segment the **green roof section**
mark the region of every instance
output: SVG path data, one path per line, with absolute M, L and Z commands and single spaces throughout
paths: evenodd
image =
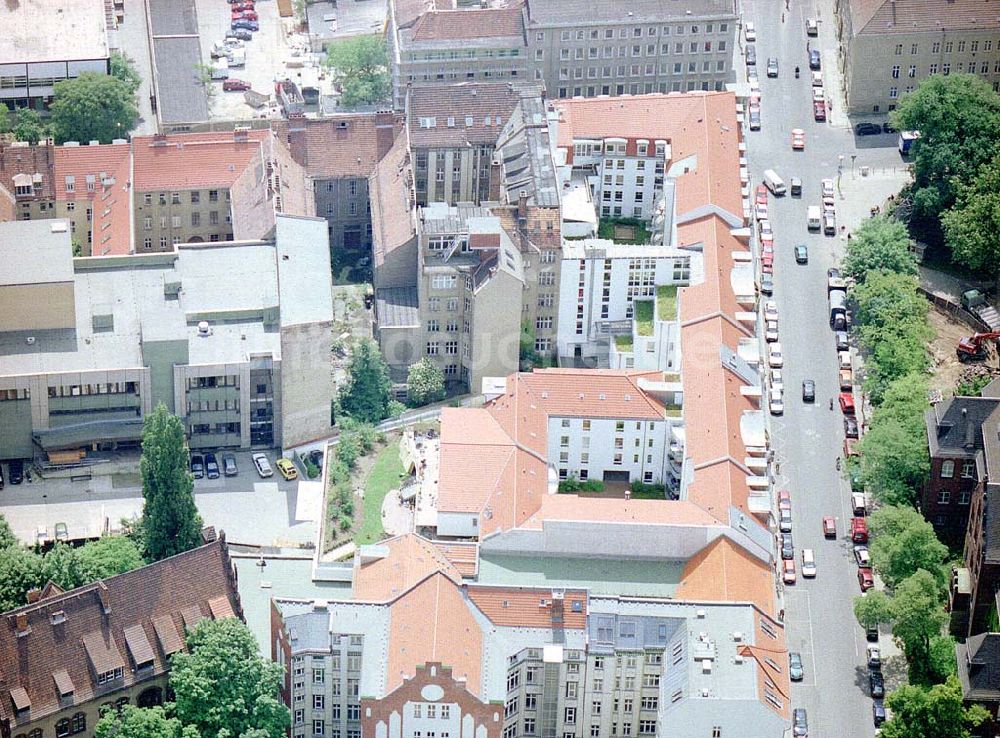
M 674 285 L 664 285 L 658 287 L 656 296 L 657 300 L 657 307 L 658 319 L 661 321 L 674 321 L 677 317 L 677 287 Z
M 648 300 L 634 301 L 634 319 L 636 327 L 636 332 L 641 336 L 653 336 L 653 324 L 654 306 L 653 301 Z
M 624 334 L 622 335 L 616 335 L 614 338 L 616 347 L 619 351 L 626 352 L 632 352 L 634 343 L 632 334 Z
M 594 594 L 672 597 L 682 577 L 684 567 L 683 562 L 647 560 L 609 560 L 563 557 L 530 557 L 482 554 L 480 560 L 479 583 L 507 586 L 532 586 L 566 588 L 580 587 L 587 588 Z

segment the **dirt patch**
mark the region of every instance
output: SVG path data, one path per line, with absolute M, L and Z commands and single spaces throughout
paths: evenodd
M 932 306 L 928 314 L 928 320 L 936 335 L 930 345 L 932 364 L 931 388 L 940 390 L 945 396 L 951 395 L 966 365 L 962 364 L 956 356 L 956 346 L 961 339 L 970 336 L 974 331 L 965 323 L 956 320 Z M 997 361 L 994 356 L 985 363 L 995 366 Z

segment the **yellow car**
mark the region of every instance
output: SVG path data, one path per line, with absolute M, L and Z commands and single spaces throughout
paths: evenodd
M 276 461 L 276 465 L 280 473 L 285 479 L 290 481 L 298 478 L 298 473 L 292 462 L 289 459 L 281 458 Z

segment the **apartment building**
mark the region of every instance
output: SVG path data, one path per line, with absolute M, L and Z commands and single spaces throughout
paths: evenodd
M 191 448 L 284 446 L 324 435 L 331 429 L 327 401 L 334 395 L 330 373 L 315 370 L 329 359 L 331 347 L 332 295 L 328 280 L 315 280 L 313 275 L 329 273 L 329 249 L 323 220 L 279 215 L 271 239 L 230 243 L 182 244 L 176 251 L 106 260 L 98 257 L 74 259 L 67 220 L 0 223 L 2 262 L 9 265 L 0 289 L 0 458 L 30 458 L 42 452 L 101 450 L 138 445 L 144 416 L 160 401 L 184 420 Z
M 327 220 L 335 264 L 370 253 L 372 241 L 372 224 L 367 182 L 377 163 L 390 151 L 402 121 L 390 111 L 317 118 L 309 118 L 299 115 L 275 123 L 275 130 L 278 137 L 286 142 L 295 161 L 304 168 L 311 183 L 311 194 L 315 201 L 315 214 Z
M 457 82 L 449 85 L 409 87 L 406 93 L 406 113 L 411 151 L 413 157 L 416 200 L 418 207 L 439 201 L 452 205 L 464 202 L 477 204 L 491 199 L 491 174 L 495 148 L 502 129 L 521 100 L 527 97 L 541 98 L 541 86 L 523 83 L 489 82 Z
M 387 32 L 394 106 L 398 111 L 405 108 L 407 91 L 411 86 L 426 85 L 438 86 L 470 81 L 518 81 L 530 79 L 523 14 L 521 5 L 456 9 L 456 4 L 447 2 L 425 3 L 403 0 L 390 2 Z
M 0 9 L 0 27 L 5 30 L 0 36 L 0 104 L 16 107 L 44 108 L 52 100 L 54 84 L 62 80 L 74 78 L 85 72 L 108 74 L 110 70 L 110 51 L 107 31 L 114 28 L 114 22 L 103 0 L 69 0 L 60 6 L 61 12 L 54 14 L 46 3 L 36 2 L 4 4 Z
M 629 7 L 631 15 L 623 16 L 616 7 L 580 3 L 575 0 L 559 0 L 543 3 L 525 3 L 512 7 L 500 4 L 457 10 L 445 2 L 431 6 L 407 1 L 390 3 L 389 44 L 396 107 L 402 107 L 409 86 L 449 84 L 469 80 L 525 80 L 543 84 L 548 98 L 720 90 L 734 78 L 732 62 L 739 16 L 733 0 L 703 0 L 677 8 L 650 0 Z
M 682 594 L 696 569 L 700 578 L 708 576 L 734 544 L 726 539 L 708 545 L 681 574 L 677 600 L 648 594 L 627 596 L 595 592 L 596 583 L 583 576 L 584 584 L 537 586 L 465 579 L 439 543 L 409 535 L 364 548 L 354 558 L 351 599 L 321 601 L 275 598 L 271 610 L 272 657 L 286 668 L 283 694 L 292 712 L 292 736 L 327 735 L 455 736 L 469 734 L 507 737 L 539 735 L 729 735 L 770 736 L 780 734 L 789 716 L 783 626 L 766 610 L 752 602 L 725 603 L 708 596 L 687 601 Z M 746 576 L 745 596 L 771 601 L 768 565 L 734 556 L 729 574 Z M 541 558 L 555 579 L 565 576 L 564 561 Z M 627 591 L 641 585 L 622 583 Z
M 501 376 L 517 370 L 521 357 L 522 333 L 532 336 L 533 349 L 545 361 L 553 355 L 558 314 L 559 196 L 550 140 L 541 99 L 533 95 L 521 98 L 498 133 L 491 168 L 490 200 L 475 204 L 417 206 L 409 138 L 381 162 L 373 179 L 373 217 L 394 222 L 381 224 L 373 242 L 377 335 L 399 393 L 404 391 L 408 366 L 426 356 L 440 365 L 451 390 L 479 388 L 485 376 Z M 407 211 L 409 219 L 391 215 Z
M 840 39 L 840 64 L 843 71 L 849 113 L 860 115 L 884 114 L 895 109 L 901 96 L 916 89 L 920 81 L 933 74 L 968 73 L 982 75 L 996 90 L 1000 90 L 1000 17 L 995 13 L 985 12 L 982 3 L 972 0 L 836 0 L 837 31 Z
M 983 735 L 1000 730 L 1000 677 L 996 668 L 1000 660 L 1000 633 L 991 632 L 971 636 L 965 642 L 956 644 L 956 653 L 958 665 L 957 674 L 961 686 L 963 699 L 966 705 L 978 704 L 989 712 L 989 717 L 979 729 Z
M 217 538 L 204 545 L 145 567 L 65 592 L 51 581 L 44 589 L 29 591 L 27 604 L 3 614 L 7 625 L 0 634 L 0 673 L 4 698 L 0 702 L 0 728 L 5 736 L 40 738 L 47 736 L 91 735 L 103 711 L 129 705 L 147 708 L 167 701 L 170 656 L 185 650 L 185 632 L 204 619 L 244 618 L 224 533 Z
M 32 146 L 24 142 L 0 143 L 0 199 L 3 203 L 5 215 L 0 221 L 55 217 L 55 190 L 54 147 L 50 142 Z
M 630 4 L 626 15 L 613 5 L 582 3 L 577 0 L 555 0 L 542 3 L 526 3 L 525 29 L 534 80 L 543 82 L 549 98 L 612 96 L 689 91 L 721 91 L 733 78 L 733 61 L 739 17 L 735 3 L 730 0 L 704 0 L 678 5 L 646 0 Z

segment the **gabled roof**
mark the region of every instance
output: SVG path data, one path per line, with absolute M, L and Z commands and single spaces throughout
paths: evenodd
M 461 575 L 444 554 L 428 540 L 415 534 L 407 534 L 385 540 L 374 546 L 363 547 L 355 557 L 353 587 L 354 597 L 360 600 L 377 602 L 391 600 L 408 590 L 431 573 L 440 572 L 457 582 L 461 580 Z
M 584 590 L 556 590 L 533 587 L 509 587 L 469 585 L 467 591 L 469 599 L 494 625 L 524 628 L 553 628 L 586 629 L 588 593 Z
M 8 144 L 0 143 L 0 185 L 12 195 L 15 191 L 14 177 L 20 174 L 30 175 L 38 186 L 38 199 L 52 199 L 55 195 L 53 168 L 54 161 L 53 146 L 46 144 L 31 146 L 22 143 Z
M 237 140 L 238 136 L 233 131 L 147 136 L 138 136 L 133 139 L 134 160 L 133 187 L 136 192 L 181 190 L 205 188 L 230 188 L 253 160 L 263 160 L 264 143 L 274 134 L 268 129 L 255 129 L 243 133 L 244 140 Z
M 685 563 L 683 575 L 675 593 L 677 599 L 696 601 L 731 602 L 751 602 L 772 618 L 777 617 L 773 571 L 771 567 L 725 536 L 720 536 Z
M 315 179 L 324 179 L 348 177 L 369 177 L 380 159 L 389 151 L 403 122 L 401 118 L 391 113 L 364 113 L 321 118 L 295 117 L 274 122 L 274 130 L 281 139 L 287 142 L 293 157 Z
M 480 38 L 523 37 L 523 24 L 520 6 L 506 8 L 481 8 L 425 12 L 415 23 L 412 30 L 412 40 L 417 41 L 456 41 Z
M 541 96 L 541 86 L 522 83 L 492 82 L 464 82 L 450 85 L 422 85 L 411 87 L 407 92 L 407 118 L 411 147 L 419 148 L 448 147 L 470 145 L 494 145 L 504 124 L 524 94 Z M 435 125 L 430 127 L 421 123 L 428 118 L 434 118 Z M 449 117 L 454 120 L 454 126 L 447 125 Z
M 132 222 L 131 204 L 132 192 L 130 185 L 131 149 L 127 142 L 109 145 L 61 146 L 54 149 L 54 174 L 56 200 L 66 202 L 71 201 L 81 203 L 79 207 L 92 207 L 92 238 L 90 246 L 92 255 L 125 255 L 131 252 Z
M 416 236 L 412 173 L 408 147 L 408 136 L 400 135 L 387 155 L 380 161 L 369 179 L 369 194 L 373 232 L 373 264 L 376 269 L 383 265 L 391 252 L 407 243 Z
M 958 666 L 957 672 L 962 688 L 964 698 L 970 701 L 993 702 L 1000 702 L 1000 633 L 982 633 L 971 637 L 963 644 L 957 644 L 956 651 Z
M 217 541 L 124 574 L 63 593 L 57 593 L 3 614 L 0 629 L 0 720 L 13 719 L 12 697 L 30 702 L 32 720 L 39 720 L 62 709 L 59 692 L 72 686 L 74 704 L 81 705 L 98 696 L 96 674 L 122 669 L 123 677 L 116 683 L 121 689 L 169 670 L 167 656 L 181 645 L 180 635 L 187 623 L 182 613 L 196 613 L 199 618 L 212 616 L 209 601 L 222 595 L 229 603 L 229 612 L 243 617 L 224 537 Z M 140 675 L 135 670 L 137 663 L 144 663 L 152 656 L 152 668 Z M 107 688 L 102 686 L 100 695 L 107 694 Z
M 850 0 L 848 7 L 851 17 L 851 25 L 854 35 L 903 34 L 950 31 L 987 30 L 1000 28 L 1000 15 L 980 0 L 913 0 Z

